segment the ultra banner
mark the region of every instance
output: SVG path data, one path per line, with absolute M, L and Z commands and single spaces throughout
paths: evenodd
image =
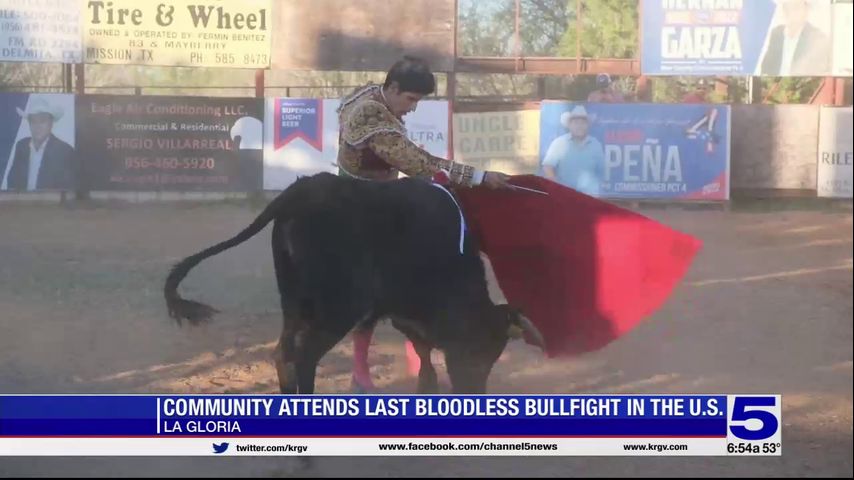
M 92 63 L 179 66 L 265 68 L 269 67 L 272 21 L 270 0 L 243 0 L 239 1 L 213 0 L 194 1 L 188 0 L 109 0 L 81 0 L 83 4 L 85 62 Z
M 724 200 L 729 198 L 730 107 L 718 105 L 610 104 L 575 104 L 566 102 L 546 101 L 541 105 L 540 154 L 542 174 L 576 190 L 592 196 L 610 198 L 704 200 Z
M 234 98 L 86 95 L 77 97 L 77 113 L 83 128 L 78 130 L 78 143 L 85 166 L 87 187 L 93 190 L 255 191 L 260 189 L 262 180 L 263 128 L 262 121 L 263 99 Z

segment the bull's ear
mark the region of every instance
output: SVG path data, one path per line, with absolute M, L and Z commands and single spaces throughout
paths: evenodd
M 513 318 L 508 329 L 508 336 L 511 338 L 526 338 L 530 344 L 540 347 L 544 352 L 546 349 L 546 345 L 543 337 L 541 333 L 533 323 L 527 317 L 520 313 Z

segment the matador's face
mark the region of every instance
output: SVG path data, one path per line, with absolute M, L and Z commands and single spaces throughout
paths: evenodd
M 422 99 L 423 95 L 418 93 L 401 91 L 394 81 L 391 86 L 384 92 L 385 98 L 393 114 L 400 118 L 411 112 L 416 110 L 418 102 Z

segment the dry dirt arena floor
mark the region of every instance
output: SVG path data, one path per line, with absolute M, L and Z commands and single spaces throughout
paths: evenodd
M 533 347 L 520 343 L 510 344 L 491 375 L 491 392 L 528 393 L 780 393 L 783 399 L 783 457 L 597 458 L 567 457 L 516 458 L 414 457 L 313 458 L 307 462 L 281 457 L 221 458 L 0 458 L 0 476 L 379 476 L 538 476 L 745 476 L 852 476 L 852 218 L 850 203 L 834 207 L 761 205 L 727 211 L 645 207 L 641 212 L 702 239 L 706 245 L 666 306 L 629 334 L 594 354 L 548 362 Z M 184 295 L 210 303 L 222 310 L 211 325 L 197 329 L 180 329 L 168 318 L 161 295 L 164 277 L 173 262 L 234 234 L 250 222 L 260 210 L 238 202 L 66 206 L 4 203 L 0 203 L 0 393 L 277 393 L 276 375 L 270 356 L 281 325 L 267 229 L 247 243 L 203 263 L 181 284 Z M 385 392 L 412 392 L 416 381 L 405 376 L 403 337 L 386 324 L 378 329 L 371 355 L 375 382 Z M 318 392 L 348 392 L 351 345 L 346 339 L 323 359 L 318 370 Z M 440 355 L 436 356 L 441 381 L 448 387 Z

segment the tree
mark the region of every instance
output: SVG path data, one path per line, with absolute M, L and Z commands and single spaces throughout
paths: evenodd
M 514 26 L 512 19 L 505 14 L 513 11 L 513 0 L 493 0 L 489 1 L 461 0 L 459 4 L 458 19 L 458 54 L 464 56 L 481 56 L 498 57 L 511 55 L 513 50 Z M 505 75 L 457 74 L 457 96 L 492 96 L 518 94 L 518 87 L 515 80 Z
M 781 78 L 773 77 L 761 77 L 762 95 L 765 103 L 770 103 L 774 104 L 783 103 L 808 103 L 812 96 L 822 83 L 822 78 L 808 77 L 785 77 Z
M 597 58 L 634 58 L 638 50 L 638 0 L 589 0 L 582 2 L 581 23 L 581 36 L 580 49 L 582 57 Z M 578 29 L 575 22 L 570 22 L 561 40 L 558 50 L 559 56 L 570 57 L 575 57 Z M 574 13 L 574 2 L 571 1 L 571 9 Z
M 527 56 L 547 56 L 576 57 L 576 37 L 579 31 L 576 21 L 576 2 L 572 0 L 520 0 L 519 49 L 515 44 L 515 0 L 495 0 L 491 1 L 461 0 L 459 16 L 460 54 L 476 56 L 513 56 L 518 53 Z M 590 58 L 633 58 L 637 51 L 637 0 L 589 0 L 582 2 L 581 25 L 581 55 Z M 593 79 L 588 76 L 552 78 L 547 83 L 547 91 L 555 92 L 552 96 L 581 99 L 593 88 Z M 521 82 L 501 81 L 493 76 L 484 76 L 472 83 L 478 85 L 471 91 L 482 90 L 491 95 L 518 94 L 522 91 L 533 91 L 530 78 Z M 629 85 L 619 85 L 624 89 Z
M 0 67 L 0 91 L 40 91 L 45 92 L 54 91 L 58 92 L 62 91 L 62 65 L 43 63 L 17 62 L 1 62 Z

